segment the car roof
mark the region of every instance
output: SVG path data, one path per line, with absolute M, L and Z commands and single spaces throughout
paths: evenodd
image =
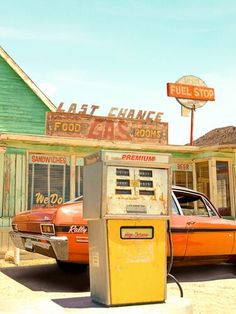
M 204 194 L 196 190 L 191 189 L 186 187 L 178 186 L 173 185 L 172 188 L 172 190 L 181 191 L 192 193 L 200 194 L 202 195 Z

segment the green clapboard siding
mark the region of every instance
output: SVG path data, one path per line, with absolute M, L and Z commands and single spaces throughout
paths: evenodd
M 21 78 L 5 61 L 1 56 L 0 58 L 0 133 L 34 134 L 39 135 L 45 134 L 45 113 L 50 110 L 41 100 Z

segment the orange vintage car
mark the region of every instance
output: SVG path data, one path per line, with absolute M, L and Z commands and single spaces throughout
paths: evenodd
M 171 233 L 173 245 L 174 265 L 204 264 L 226 262 L 236 263 L 236 221 L 228 220 L 221 218 L 214 206 L 206 196 L 202 193 L 185 188 L 173 186 L 172 189 L 172 210 L 170 218 Z M 52 207 L 35 209 L 20 213 L 13 218 L 12 225 L 12 230 L 10 234 L 15 246 L 21 249 L 42 254 L 56 259 L 59 265 L 63 266 L 66 263 L 88 264 L 88 229 L 86 220 L 83 217 L 83 199 L 81 197 L 73 201 Z

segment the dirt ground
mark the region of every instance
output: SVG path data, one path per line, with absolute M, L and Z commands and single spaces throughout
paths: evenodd
M 232 314 L 236 313 L 236 278 L 231 279 L 226 279 L 205 281 L 185 282 L 181 282 L 184 294 L 184 298 L 187 298 L 192 303 L 193 309 L 193 314 Z M 43 264 L 55 263 L 55 260 L 51 259 L 44 259 L 23 260 L 20 262 L 20 266 L 38 265 Z M 171 282 L 167 284 L 167 300 L 169 296 L 180 296 L 179 289 L 176 284 Z M 4 267 L 17 267 L 13 263 L 7 262 L 3 260 L 0 260 L 0 268 Z M 0 285 L 4 291 L 0 291 L 0 294 L 8 293 L 5 289 L 6 285 Z M 18 289 L 17 288 L 13 295 L 17 298 Z M 74 313 L 73 310 L 68 309 L 65 313 Z M 19 297 L 22 297 L 22 292 L 23 291 L 19 290 Z
M 236 279 L 223 279 L 225 280 L 208 281 L 204 282 L 184 283 L 180 283 L 184 291 L 184 297 L 190 300 L 192 304 L 194 314 L 232 314 L 236 313 Z M 168 295 L 178 295 L 178 290 L 175 284 L 172 283 L 167 285 L 168 287 Z

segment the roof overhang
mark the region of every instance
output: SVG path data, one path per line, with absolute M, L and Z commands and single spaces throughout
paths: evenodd
M 197 146 L 175 145 L 161 145 L 157 144 L 137 143 L 133 143 L 126 141 L 92 140 L 94 139 L 83 139 L 63 137 L 49 136 L 22 135 L 16 134 L 9 134 L 2 133 L 0 136 L 0 145 L 8 143 L 18 142 L 31 144 L 42 145 L 59 146 L 57 145 L 66 146 L 76 147 L 80 146 L 82 147 L 101 148 L 122 149 L 129 150 L 143 150 L 164 152 L 195 153 L 205 152 L 209 151 L 232 152 L 236 152 L 236 145 L 229 145 L 207 146 Z

